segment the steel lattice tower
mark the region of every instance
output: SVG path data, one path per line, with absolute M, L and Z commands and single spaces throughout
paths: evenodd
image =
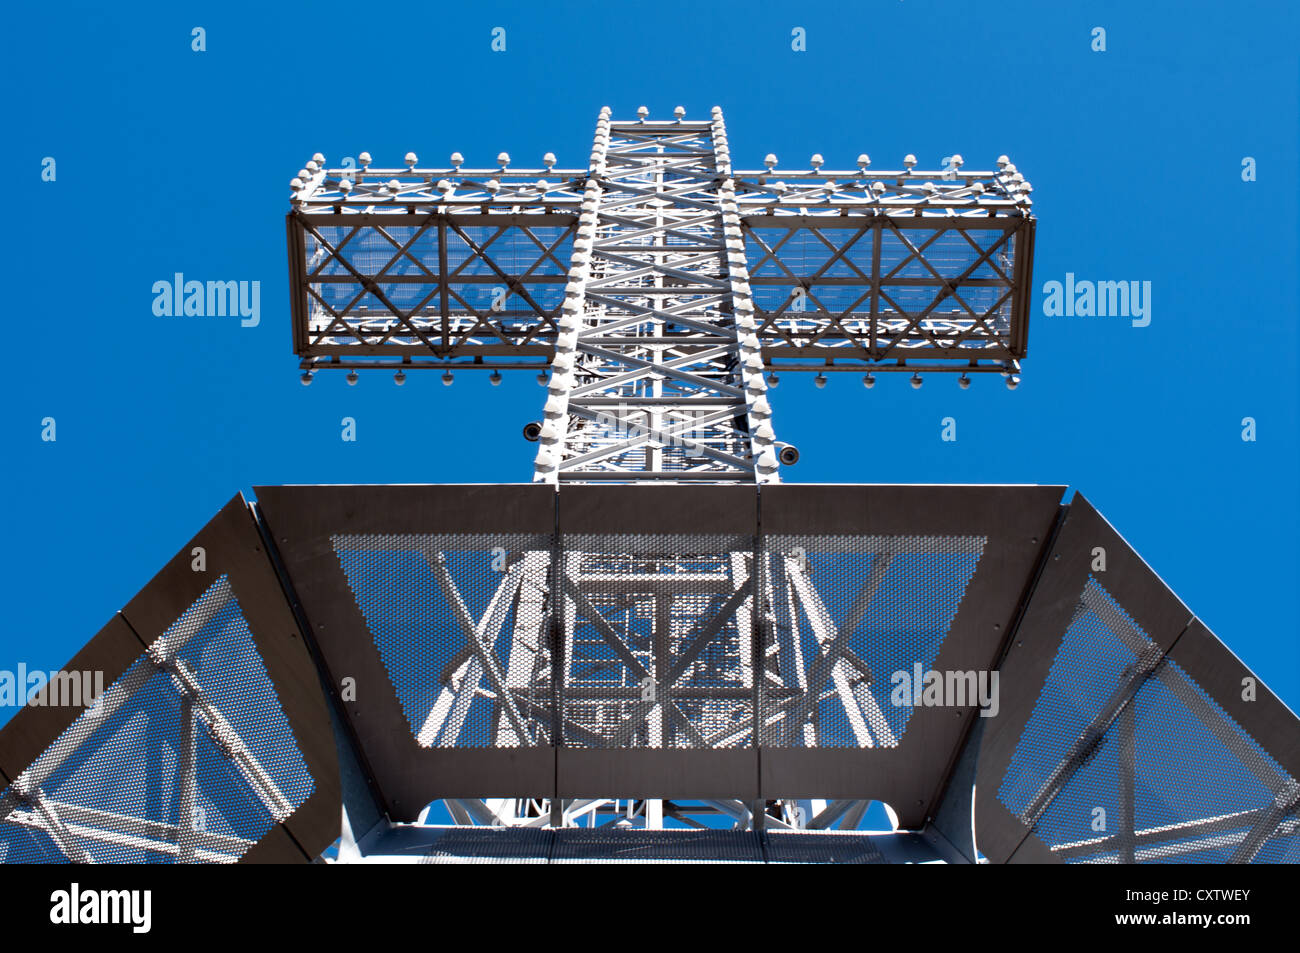
M 908 155 L 901 171 L 868 173 L 869 158 L 857 170 L 825 172 L 814 155 L 809 169 L 780 173 L 771 154 L 763 171 L 734 171 L 721 108 L 708 121 L 615 121 L 603 108 L 586 170 L 511 169 L 509 155 L 498 156 L 498 169 L 466 169 L 458 152 L 448 169 L 325 169 L 318 153 L 294 181 L 294 211 L 288 217 L 297 350 L 303 356 L 304 383 L 316 369 L 538 368 L 548 389 L 542 420 L 524 429 L 536 452 L 534 482 L 776 484 L 796 449 L 776 440 L 765 371 L 1000 371 L 1014 385 L 1026 339 L 1023 294 L 1032 246 L 1030 186 L 1004 156 L 996 172 L 963 172 L 959 155 L 946 168 L 923 174 Z M 591 684 L 587 702 L 573 702 L 565 714 L 573 729 L 618 748 L 755 743 L 756 675 L 768 665 L 764 690 L 794 698 L 762 730 L 773 738 L 815 742 L 811 720 L 825 697 L 839 698 L 857 746 L 892 745 L 895 740 L 851 653 L 804 661 L 775 631 L 804 614 L 823 647 L 835 643 L 835 628 L 799 554 L 763 564 L 757 617 L 748 597 L 754 554 L 703 552 L 643 560 L 628 552 L 565 552 L 562 585 L 566 664 L 603 644 L 616 645 L 622 685 Z M 429 554 L 448 602 L 458 607 L 466 637 L 492 639 L 504 620 L 504 606 L 549 590 L 545 554 L 523 552 L 479 619 L 468 617 L 440 552 Z M 455 678 L 504 698 L 511 685 L 539 698 L 552 690 L 536 634 L 516 634 L 515 648 L 499 672 L 465 659 Z M 778 803 L 767 808 L 716 800 L 710 808 L 743 824 L 856 825 L 868 802 Z M 535 801 L 448 801 L 460 822 L 532 823 L 544 807 Z M 423 744 L 455 745 L 464 729 L 464 702 L 445 691 L 420 733 Z M 546 740 L 550 727 L 509 703 L 499 711 L 499 738 Z M 599 810 L 621 810 L 619 799 L 549 805 L 553 825 Z M 860 620 L 891 562 L 886 553 L 877 564 L 854 610 Z M 701 619 L 714 616 L 709 659 L 699 660 Z M 748 722 L 732 726 L 735 698 L 753 696 Z M 564 675 L 566 694 L 583 696 L 582 677 Z M 628 633 L 644 628 L 649 640 L 638 646 Z M 734 594 L 718 614 L 717 593 Z
M 764 371 L 864 371 L 868 387 L 878 372 L 910 371 L 917 387 L 923 373 L 954 370 L 968 387 L 971 373 L 998 371 L 1014 386 L 1027 343 L 1027 285 L 1032 265 L 1031 186 L 1004 155 L 993 172 L 964 171 L 958 154 L 942 169 L 923 173 L 909 154 L 902 170 L 870 172 L 866 154 L 855 170 L 827 171 L 816 154 L 809 169 L 777 173 L 775 155 L 761 171 L 734 171 L 721 109 L 707 122 L 688 122 L 679 106 L 675 121 L 615 121 L 602 109 L 587 169 L 557 169 L 550 153 L 544 169 L 511 170 L 506 152 L 496 168 L 467 169 L 457 152 L 449 169 L 421 168 L 412 152 L 404 169 L 372 168 L 366 152 L 359 168 L 326 169 L 320 153 L 298 174 L 288 221 L 295 339 L 307 383 L 316 370 L 377 367 L 445 369 L 534 369 L 550 374 L 543 420 L 524 431 L 539 442 L 534 479 L 546 483 L 630 481 L 774 483 L 799 454 L 776 440 Z
M 720 108 L 710 123 L 612 124 L 607 108 L 599 118 L 558 331 L 534 477 L 548 482 L 618 480 L 778 481 L 778 461 L 743 243 L 725 126 Z
M 741 862 L 1279 862 L 1300 857 L 1300 757 L 1295 716 L 1208 630 L 1086 500 L 1062 486 L 794 485 L 779 475 L 799 454 L 776 439 L 768 390 L 784 372 L 912 375 L 1002 373 L 1013 388 L 1026 347 L 1034 228 L 1028 184 L 1004 155 L 993 172 L 965 171 L 960 155 L 925 173 L 909 155 L 899 171 L 825 170 L 818 154 L 804 170 L 733 171 L 722 113 L 690 123 L 679 106 L 672 121 L 615 121 L 602 109 L 587 167 L 515 169 L 504 152 L 494 168 L 434 167 L 377 168 L 366 153 L 331 170 L 319 153 L 296 176 L 287 227 L 294 339 L 306 383 L 320 369 L 386 368 L 400 385 L 408 370 L 438 368 L 449 385 L 459 369 L 528 370 L 548 389 L 542 417 L 523 429 L 539 445 L 532 480 L 513 484 L 261 486 L 232 498 L 0 733 L 0 862 L 315 862 L 335 847 L 340 862 L 733 860 Z M 859 831 L 872 800 L 888 806 L 892 831 Z M 75 677 L 101 671 L 107 686 L 86 708 Z M 440 802 L 455 824 L 429 821 Z

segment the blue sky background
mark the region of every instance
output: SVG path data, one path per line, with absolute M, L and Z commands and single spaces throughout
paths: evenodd
M 499 388 L 465 373 L 448 389 L 431 373 L 395 388 L 388 373 L 366 374 L 355 389 L 329 373 L 303 389 L 291 350 L 283 224 L 289 180 L 316 150 L 335 160 L 364 151 L 391 165 L 410 149 L 432 164 L 456 149 L 480 166 L 505 149 L 523 166 L 554 150 L 562 166 L 584 165 L 600 105 L 626 117 L 644 103 L 658 119 L 682 103 L 693 118 L 723 106 L 736 165 L 756 168 L 769 150 L 793 166 L 817 151 L 841 168 L 865 150 L 879 167 L 896 167 L 909 151 L 931 168 L 955 151 L 981 169 L 1006 152 L 1033 183 L 1038 226 L 1035 310 L 1023 383 L 1014 394 L 990 377 L 961 392 L 952 378 L 932 377 L 918 393 L 892 375 L 868 393 L 856 375 L 837 375 L 819 392 L 808 377 L 786 375 L 773 397 L 777 433 L 803 452 L 790 482 L 1063 482 L 1086 494 L 1198 615 L 1294 709 L 1300 708 L 1300 651 L 1297 647 L 1297 105 L 1299 16 L 1291 3 L 1055 3 L 874 0 L 859 3 L 417 4 L 373 8 L 349 2 L 17 6 L 9 13 L 1 63 L 8 131 L 0 165 L 10 190 L 3 238 L 9 356 L 3 382 L 6 509 L 0 668 L 58 668 L 235 492 L 261 482 L 527 482 L 534 448 L 518 435 L 544 399 L 531 374 L 509 376 Z M 1070 270 L 1080 278 L 1152 281 L 1153 322 L 1140 330 L 1121 318 L 1043 318 L 1041 286 Z M 242 329 L 237 318 L 157 318 L 150 286 L 178 271 L 200 279 L 261 281 L 262 324 Z M 338 439 L 343 415 L 358 419 L 357 443 Z M 942 417 L 958 419 L 957 443 L 939 441 Z M 507 52 L 490 52 L 492 27 L 507 28 Z M 41 157 L 57 158 L 57 182 L 41 182 Z M 807 29 L 808 52 L 790 51 L 792 27 Z M 1257 418 L 1258 442 L 1241 441 L 1242 417 Z M 44 416 L 57 418 L 57 443 L 39 439 Z M 207 29 L 207 52 L 190 51 L 192 27 Z M 1107 52 L 1090 50 L 1092 27 L 1107 29 Z M 1242 157 L 1257 159 L 1258 181 L 1241 181 Z

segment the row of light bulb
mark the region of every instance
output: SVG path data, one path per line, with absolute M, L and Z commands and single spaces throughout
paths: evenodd
M 494 369 L 489 378 L 491 386 L 499 386 L 503 379 L 500 371 Z M 350 370 L 346 376 L 346 381 L 349 386 L 354 386 L 358 383 L 360 378 L 355 370 Z M 300 378 L 302 385 L 307 386 L 311 384 L 315 376 L 313 372 L 309 370 L 303 373 Z M 407 379 L 404 371 L 398 370 L 394 375 L 394 383 L 398 386 L 403 386 Z M 454 381 L 454 376 L 451 370 L 446 370 L 441 377 L 444 386 L 450 386 Z M 539 383 L 545 386 L 547 379 L 545 373 L 539 375 Z
M 1014 390 L 1020 384 L 1020 376 L 1013 374 L 1003 373 L 1007 388 Z M 499 370 L 494 369 L 488 379 L 492 386 L 499 386 L 503 378 Z M 918 373 L 914 373 L 909 381 L 913 389 L 920 389 L 923 384 L 923 377 Z M 873 373 L 867 373 L 863 379 L 863 384 L 868 389 L 874 388 L 877 379 Z M 767 385 L 773 389 L 779 385 L 779 376 L 773 371 L 767 375 Z M 824 373 L 818 373 L 814 379 L 815 386 L 820 389 L 826 386 L 828 379 Z M 443 384 L 448 387 L 455 381 L 452 370 L 446 370 L 441 377 Z M 968 374 L 962 374 L 958 379 L 958 384 L 961 389 L 968 389 L 972 383 Z M 356 371 L 352 370 L 345 376 L 349 386 L 355 386 L 360 378 Z M 394 383 L 401 387 L 406 381 L 405 371 L 398 370 L 394 375 Z M 313 371 L 305 371 L 300 378 L 304 386 L 309 385 L 315 377 Z M 546 372 L 538 373 L 537 380 L 538 386 L 548 386 L 550 379 Z
M 1020 377 L 1012 373 L 1003 372 L 1007 388 L 1013 390 L 1017 388 L 1020 382 Z M 923 384 L 923 379 L 920 373 L 914 373 L 908 381 L 913 389 L 920 389 Z M 871 389 L 875 386 L 877 379 L 873 373 L 867 373 L 863 379 L 864 388 Z M 971 379 L 968 374 L 963 373 L 958 379 L 958 386 L 964 390 L 971 386 Z M 826 386 L 828 379 L 824 373 L 818 373 L 814 379 L 815 386 L 820 389 Z M 776 372 L 768 373 L 767 382 L 769 387 L 774 388 L 779 385 L 779 378 Z

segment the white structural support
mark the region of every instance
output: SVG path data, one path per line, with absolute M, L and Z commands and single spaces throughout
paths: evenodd
M 643 481 L 778 482 L 779 467 L 750 292 L 722 111 L 715 108 L 711 122 L 610 122 L 608 109 L 602 110 L 597 127 L 558 332 L 534 478 L 546 482 Z
M 307 384 L 318 370 L 390 369 L 399 383 L 415 368 L 441 369 L 448 384 L 457 369 L 553 372 L 537 475 L 543 481 L 618 479 L 619 472 L 672 473 L 672 479 L 744 479 L 775 480 L 778 466 L 759 371 L 866 372 L 869 387 L 877 373 L 953 371 L 967 387 L 973 373 L 1002 373 L 1013 387 L 1027 344 L 1034 223 L 1030 185 L 1005 155 L 989 170 L 968 169 L 955 153 L 928 169 L 908 154 L 899 169 L 875 169 L 864 153 L 853 168 L 826 168 L 819 154 L 804 168 L 786 168 L 770 153 L 759 170 L 734 169 L 722 114 L 716 106 L 709 121 L 688 121 L 679 106 L 672 121 L 614 120 L 602 109 L 587 168 L 561 168 L 548 152 L 541 167 L 516 167 L 503 151 L 494 166 L 468 167 L 456 152 L 446 167 L 424 165 L 410 152 L 404 166 L 375 166 L 367 152 L 341 167 L 328 168 L 318 152 L 293 179 L 288 237 L 295 348 Z

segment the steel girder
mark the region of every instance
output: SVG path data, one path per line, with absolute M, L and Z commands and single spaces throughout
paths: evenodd
M 662 127 L 612 123 L 605 109 L 598 123 L 556 345 L 534 477 L 548 483 L 603 480 L 681 480 L 777 482 L 779 466 L 739 228 L 726 134 L 720 109 L 711 123 L 677 123 Z
M 1026 352 L 1034 224 L 1029 184 L 1004 155 L 992 171 L 967 170 L 957 155 L 944 168 L 921 170 L 910 156 L 900 170 L 872 170 L 865 155 L 854 169 L 796 169 L 732 170 L 719 111 L 714 122 L 610 122 L 607 111 L 588 167 L 512 169 L 505 153 L 494 168 L 431 167 L 408 155 L 406 168 L 355 167 L 326 169 L 318 154 L 296 178 L 288 227 L 295 347 L 304 368 L 456 367 L 549 369 L 557 353 L 564 302 L 591 271 L 572 257 L 581 215 L 608 191 L 582 254 L 601 282 L 644 287 L 643 295 L 592 293 L 583 314 L 623 308 L 666 333 L 640 332 L 647 347 L 672 347 L 689 326 L 664 316 L 689 317 L 691 301 L 706 318 L 694 331 L 725 346 L 738 303 L 751 303 L 762 366 L 799 370 L 900 370 L 1015 371 Z M 752 296 L 732 285 L 744 265 Z M 658 171 L 646 155 L 668 143 Z

